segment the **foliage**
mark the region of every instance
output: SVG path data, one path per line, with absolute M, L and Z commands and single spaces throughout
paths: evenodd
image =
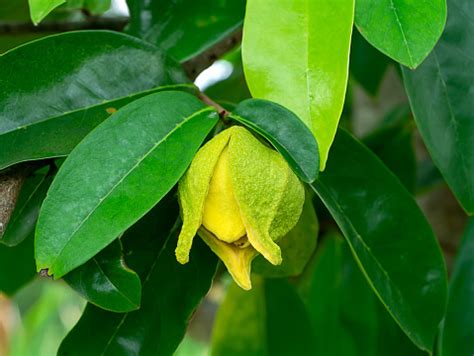
M 203 0 L 127 0 L 131 16 L 122 32 L 102 29 L 102 22 L 115 21 L 114 13 L 100 16 L 112 6 L 109 0 L 22 0 L 17 3 L 0 0 L 0 28 L 26 20 L 28 8 L 37 32 L 0 38 L 0 103 L 0 178 L 18 170 L 23 174 L 22 187 L 11 203 L 0 200 L 0 219 L 6 206 L 15 205 L 6 221 L 0 221 L 0 292 L 17 299 L 37 272 L 69 285 L 87 304 L 77 324 L 65 335 L 66 325 L 58 322 L 57 307 L 68 303 L 64 291 L 39 292 L 38 302 L 22 320 L 24 329 L 11 337 L 11 355 L 57 352 L 64 355 L 183 355 L 194 346 L 205 353 L 209 346 L 186 335 L 193 314 L 218 290 L 226 290 L 214 323 L 210 352 L 214 355 L 416 355 L 420 354 L 473 355 L 473 221 L 467 228 L 448 287 L 447 267 L 434 232 L 416 202 L 417 193 L 429 191 L 435 182 L 447 183 L 468 216 L 474 214 L 474 81 L 474 5 L 471 0 L 336 0 Z M 376 98 L 388 69 L 398 68 L 410 103 L 396 107 L 362 138 L 353 127 L 354 87 Z M 197 88 L 191 80 L 219 57 L 232 69 L 228 76 L 206 88 Z M 225 239 L 209 225 L 211 209 L 218 227 L 227 228 L 236 218 L 244 228 L 237 239 Z M 71 24 L 78 18 L 89 24 L 97 20 L 100 28 L 63 32 L 50 23 Z M 50 326 L 60 347 L 40 345 L 40 323 Z M 414 137 L 419 133 L 430 155 L 421 163 L 415 154 Z M 229 280 L 219 256 L 238 284 Z

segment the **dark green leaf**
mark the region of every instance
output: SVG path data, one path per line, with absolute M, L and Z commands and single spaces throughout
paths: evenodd
M 418 128 L 434 162 L 459 201 L 468 214 L 474 214 L 474 142 L 473 138 L 474 126 L 474 71 L 465 69 L 474 68 L 474 3 L 470 0 L 448 0 L 449 11 L 448 20 L 445 31 L 438 44 L 426 61 L 415 71 L 403 70 L 404 81 Z
M 440 356 L 472 356 L 474 353 L 474 250 L 474 219 L 471 218 L 467 228 L 454 266 L 454 270 L 450 281 L 448 305 L 444 322 L 441 329 L 440 340 Z
M 116 240 L 83 265 L 75 269 L 63 277 L 66 282 L 92 304 L 96 305 L 104 309 L 116 312 L 125 312 L 138 309 L 140 305 L 141 293 L 141 284 L 138 275 L 127 267 L 123 258 L 121 244 Z
M 437 42 L 443 30 L 446 18 L 446 0 L 430 0 L 408 1 L 386 0 L 357 0 L 356 5 L 356 11 L 355 22 L 361 34 L 375 47 L 385 54 L 397 61 L 411 68 L 415 68 L 426 58 Z
M 415 201 L 398 180 L 370 151 L 341 129 L 337 134 L 332 154 L 325 171 L 312 186 L 333 216 L 344 234 L 355 257 L 374 290 L 390 313 L 415 344 L 424 350 L 432 350 L 438 325 L 444 313 L 447 289 L 445 265 L 439 246 L 430 227 Z
M 252 270 L 256 273 L 268 278 L 274 278 L 294 276 L 300 275 L 313 254 L 316 247 L 319 229 L 319 224 L 312 202 L 312 196 L 307 194 L 302 214 L 296 226 L 278 242 L 281 250 L 283 262 L 279 265 L 275 266 L 270 263 L 260 255 L 253 262 Z
M 245 0 L 203 0 L 199 1 L 191 0 L 153 0 L 149 1 L 139 0 L 127 0 L 131 15 L 130 23 L 128 29 L 129 33 L 140 37 L 166 50 L 178 60 L 183 61 L 202 52 L 239 28 L 243 22 L 245 7 Z
M 302 355 L 312 355 L 314 347 L 312 340 L 312 331 L 303 303 L 294 289 L 289 283 L 283 280 L 266 280 L 256 277 L 252 281 L 253 287 L 249 292 L 243 290 L 233 283 L 230 287 L 224 300 L 219 309 L 214 327 L 212 341 L 212 356 L 231 356 L 244 355 L 248 356 L 287 355 L 297 356 Z
M 313 135 L 306 125 L 293 113 L 282 106 L 265 100 L 257 99 L 249 99 L 240 103 L 234 110 L 230 117 L 250 128 L 267 139 L 280 153 L 287 161 L 295 173 L 302 180 L 306 182 L 313 182 L 316 178 L 319 172 L 319 156 L 318 145 Z
M 23 242 L 14 247 L 10 247 L 0 244 L 0 291 L 8 295 L 12 295 L 20 288 L 34 277 L 36 273 L 34 259 L 34 235 L 30 234 Z
M 57 279 L 85 262 L 110 243 L 154 206 L 177 182 L 187 168 L 202 142 L 218 120 L 215 110 L 202 104 L 196 97 L 186 93 L 169 91 L 153 94 L 137 100 L 118 111 L 111 120 L 107 120 L 98 127 L 79 144 L 61 167 L 49 191 L 41 210 L 37 227 L 35 252 L 38 269 L 47 268 Z
M 401 107 L 401 110 L 397 108 L 384 119 L 379 128 L 363 139 L 364 144 L 373 151 L 400 180 L 410 193 L 414 193 L 417 179 L 416 172 L 416 161 L 413 132 L 414 126 L 409 118 L 409 114 L 405 107 Z
M 7 226 L 6 230 L 0 241 L 7 246 L 14 246 L 20 243 L 32 234 L 33 234 L 41 205 L 46 195 L 48 189 L 52 181 L 53 177 L 48 174 L 48 168 L 43 168 L 26 179 L 21 189 L 15 208 Z
M 415 346 L 401 330 L 376 297 L 353 259 L 349 248 L 338 234 L 330 233 L 324 236 L 311 267 L 305 269 L 305 274 L 299 284 L 313 325 L 316 348 L 315 355 L 362 355 L 366 356 L 391 355 L 421 355 L 425 354 Z
M 111 313 L 89 304 L 79 322 L 62 343 L 58 355 L 111 355 L 115 356 L 146 355 L 172 355 L 184 336 L 187 325 L 192 313 L 209 289 L 215 272 L 217 261 L 214 255 L 200 239 L 196 240 L 191 253 L 190 263 L 184 266 L 180 265 L 175 258 L 174 251 L 176 244 L 176 229 L 173 229 L 163 249 L 148 267 L 149 271 L 142 279 L 143 287 L 142 305 L 139 310 L 125 314 Z M 164 240 L 163 231 L 153 231 L 154 236 Z M 148 236 L 144 240 L 150 240 Z
M 166 57 L 159 49 L 144 42 L 126 35 L 105 31 L 78 31 L 47 37 L 16 48 L 0 57 L 0 148 L 0 169 L 22 161 L 67 155 L 89 132 L 119 108 L 140 97 L 162 89 L 157 87 L 183 83 L 187 80 L 179 65 Z
M 378 90 L 388 66 L 390 63 L 390 59 L 385 56 L 371 45 L 361 36 L 359 32 L 354 29 L 351 45 L 350 64 L 350 72 L 357 81 L 367 92 L 373 96 L 377 94 Z

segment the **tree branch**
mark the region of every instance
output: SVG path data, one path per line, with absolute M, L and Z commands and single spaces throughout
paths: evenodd
M 19 34 L 40 33 L 62 32 L 78 30 L 97 29 L 105 29 L 117 31 L 122 31 L 128 22 L 128 19 L 124 17 L 116 18 L 89 17 L 81 21 L 52 21 L 41 23 L 40 25 L 36 26 L 29 22 L 0 22 L 0 34 L 10 34 L 15 35 Z
M 223 55 L 231 50 L 237 46 L 241 42 L 242 38 L 242 30 L 241 28 L 225 38 L 200 54 L 198 56 L 194 57 L 183 63 L 183 67 L 187 74 L 190 79 L 194 81 L 199 74 L 205 69 L 214 63 L 218 59 Z
M 18 165 L 13 168 L 0 173 L 0 237 L 3 235 L 12 214 L 22 186 L 26 178 L 27 170 L 25 165 Z

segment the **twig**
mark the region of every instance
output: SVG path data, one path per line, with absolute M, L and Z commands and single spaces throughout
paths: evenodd
M 183 63 L 183 67 L 185 70 L 189 78 L 194 81 L 199 74 L 213 63 L 219 58 L 226 53 L 237 46 L 241 42 L 242 38 L 242 29 L 239 29 L 210 48 L 199 55 Z
M 0 22 L 0 34 L 11 34 L 15 35 L 19 34 L 36 33 L 64 32 L 68 31 L 92 29 L 105 29 L 117 31 L 122 31 L 128 22 L 128 19 L 123 17 L 117 18 L 89 17 L 82 21 L 63 21 L 45 22 L 35 27 L 31 22 Z

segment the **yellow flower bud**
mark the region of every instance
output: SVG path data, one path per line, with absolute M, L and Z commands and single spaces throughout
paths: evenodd
M 304 201 L 304 188 L 281 155 L 262 143 L 243 127 L 235 126 L 222 132 L 202 147 L 195 157 L 190 167 L 179 183 L 179 198 L 183 220 L 183 227 L 179 236 L 176 251 L 177 260 L 183 264 L 188 262 L 193 238 L 197 232 L 224 263 L 237 284 L 244 289 L 251 289 L 250 273 L 252 261 L 259 253 L 272 264 L 277 265 L 282 262 L 281 252 L 277 242 L 296 225 L 301 214 Z

